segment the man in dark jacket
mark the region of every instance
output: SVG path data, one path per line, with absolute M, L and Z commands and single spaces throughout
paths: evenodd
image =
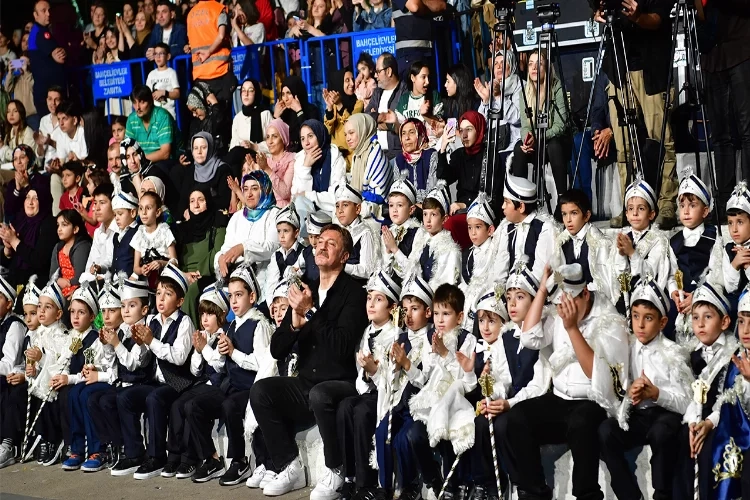
M 349 396 L 358 395 L 355 386 L 356 373 L 355 357 L 362 336 L 368 323 L 366 312 L 366 293 L 360 284 L 343 271 L 353 246 L 351 235 L 347 230 L 335 225 L 328 225 L 321 232 L 316 249 L 315 261 L 320 270 L 320 280 L 298 286 L 292 283 L 288 292 L 289 309 L 281 325 L 272 337 L 270 349 L 274 359 L 285 359 L 297 345 L 297 377 L 271 377 L 256 382 L 250 392 L 250 403 L 276 470 L 270 472 L 268 479 L 273 478 L 262 490 L 266 496 L 278 496 L 306 486 L 305 473 L 294 437 L 295 431 L 317 424 L 324 444 L 327 449 L 338 444 L 335 414 L 338 402 Z M 321 480 L 325 481 L 332 473 L 329 469 Z
M 402 94 L 409 91 L 405 85 L 399 78 L 397 59 L 391 53 L 385 52 L 378 57 L 376 64 L 375 76 L 379 86 L 374 90 L 366 111 L 378 122 L 378 141 L 389 159 L 393 158 L 402 150 L 398 133 L 398 122 L 395 114 L 395 110 Z
M 147 47 L 146 56 L 149 60 L 153 60 L 153 56 L 154 48 L 158 42 L 163 42 L 169 45 L 171 57 L 173 58 L 185 54 L 188 47 L 187 29 L 183 24 L 175 22 L 175 5 L 167 0 L 161 0 L 156 9 L 156 23 L 150 36 Z

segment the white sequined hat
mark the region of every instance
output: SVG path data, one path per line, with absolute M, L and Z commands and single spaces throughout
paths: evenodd
M 308 234 L 319 235 L 324 227 L 332 223 L 332 219 L 330 215 L 322 211 L 319 211 L 308 214 L 306 222 L 307 230 Z
M 713 199 L 708 189 L 703 181 L 693 173 L 683 179 L 679 186 L 678 197 L 687 194 L 692 194 L 696 196 L 711 210 L 713 210 Z
M 415 204 L 417 200 L 417 192 L 413 183 L 408 180 L 408 172 L 404 170 L 400 173 L 391 186 L 389 192 L 389 196 L 393 194 L 401 194 L 407 197 L 412 204 Z
M 750 192 L 747 187 L 746 183 L 743 181 L 737 184 L 734 189 L 731 196 L 728 200 L 726 210 L 737 209 L 750 214 Z
M 368 292 L 373 291 L 381 292 L 395 302 L 399 301 L 401 291 L 401 287 L 388 273 L 383 270 L 379 270 L 371 275 L 365 287 Z
M 240 265 L 231 273 L 230 278 L 238 278 L 244 281 L 258 297 L 260 293 L 260 288 L 255 274 L 251 266 L 245 265 Z
M 445 181 L 441 179 L 437 181 L 437 182 L 434 188 L 426 195 L 425 199 L 431 198 L 437 201 L 443 207 L 445 214 L 448 214 L 450 210 L 451 199 L 449 190 Z
M 540 284 L 539 282 L 528 267 L 529 257 L 525 255 L 522 255 L 517 258 L 505 284 L 505 290 L 520 289 L 528 293 L 533 297 L 535 297 L 538 291 Z
M 112 210 L 123 209 L 133 210 L 134 209 L 138 209 L 138 199 L 133 195 L 127 192 L 120 191 L 113 196 L 111 206 Z
M 657 205 L 657 197 L 652 187 L 644 180 L 639 175 L 634 181 L 634 182 L 627 187 L 625 197 L 625 203 L 626 205 L 628 200 L 634 197 L 639 197 L 645 199 L 652 211 L 655 210 Z
M 222 311 L 227 312 L 230 306 L 229 299 L 227 293 L 222 286 L 222 284 L 217 282 L 206 287 L 200 297 L 199 302 L 206 301 L 213 303 L 222 309 Z
M 287 223 L 298 229 L 300 228 L 300 220 L 293 202 L 283 208 L 279 211 L 276 217 L 276 224 L 283 223 Z
M 405 283 L 401 290 L 400 297 L 401 300 L 408 296 L 413 296 L 421 300 L 429 307 L 431 307 L 433 299 L 434 293 L 429 284 L 419 275 L 412 275 Z
M 489 226 L 494 226 L 495 213 L 490 204 L 490 200 L 486 193 L 482 192 L 479 192 L 476 198 L 469 208 L 467 214 L 467 218 L 473 218 L 481 220 Z
M 532 203 L 537 201 L 537 189 L 536 185 L 528 180 L 528 179 L 507 174 L 505 178 L 503 197 L 515 201 L 525 203 Z
M 499 315 L 506 323 L 509 319 L 504 288 L 498 284 L 497 285 L 487 287 L 479 296 L 474 310 L 477 312 L 481 310 L 492 312 Z
M 363 198 L 360 192 L 350 185 L 348 184 L 340 184 L 335 191 L 335 202 L 343 201 L 347 201 L 359 204 L 363 203 Z
M 38 306 L 39 298 L 41 291 L 36 285 L 37 275 L 32 275 L 29 280 L 24 291 L 22 302 L 23 306 L 27 305 L 31 305 Z
M 654 305 L 661 312 L 662 316 L 666 316 L 670 308 L 670 302 L 666 294 L 659 286 L 652 276 L 648 275 L 639 280 L 631 294 L 631 298 L 630 303 L 632 308 L 636 301 L 646 301 Z
M 692 300 L 693 308 L 699 302 L 706 302 L 715 305 L 723 315 L 728 315 L 731 310 L 730 304 L 724 292 L 724 289 L 719 285 L 705 282 L 694 291 Z
M 557 304 L 561 303 L 564 294 L 568 294 L 573 297 L 578 296 L 586 287 L 586 282 L 583 276 L 581 264 L 575 263 L 560 266 L 548 279 L 546 285 L 549 292 L 548 295 L 550 300 L 553 304 Z
M 71 297 L 71 302 L 78 299 L 88 305 L 95 317 L 99 312 L 99 306 L 97 294 L 94 289 L 90 285 L 88 281 L 80 285 L 74 292 Z

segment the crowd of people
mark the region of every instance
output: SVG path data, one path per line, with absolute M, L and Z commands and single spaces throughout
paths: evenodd
M 750 397 L 750 190 L 742 179 L 725 197 L 726 169 L 719 175 L 718 197 L 696 171 L 677 183 L 674 147 L 664 136 L 665 167 L 656 187 L 628 169 L 629 143 L 620 141 L 616 102 L 622 91 L 606 81 L 597 83 L 591 127 L 591 157 L 617 164 L 622 178 L 623 214 L 610 222 L 619 229 L 605 234 L 592 223 L 591 184 L 570 185 L 574 131 L 562 85 L 544 53 L 532 51 L 519 60 L 500 37 L 485 82 L 460 63 L 438 76 L 433 67 L 429 13 L 446 8 L 438 0 L 374 2 L 241 0 L 228 5 L 210 0 L 178 4 L 162 0 L 127 4 L 111 28 L 104 6 L 94 2 L 81 44 L 96 64 L 145 55 L 154 66 L 107 125 L 97 109 L 83 110 L 66 79 L 65 67 L 73 46 L 59 43 L 47 0 L 36 0 L 20 65 L 7 37 L 0 34 L 0 63 L 14 91 L 3 111 L 0 177 L 3 182 L 0 271 L 0 469 L 28 459 L 47 466 L 147 479 L 162 477 L 260 488 L 271 497 L 308 486 L 295 433 L 317 425 L 322 439 L 325 468 L 311 493 L 312 500 L 420 498 L 425 487 L 441 498 L 496 499 L 516 485 L 520 499 L 552 499 L 542 465 L 540 445 L 565 443 L 573 453 L 573 496 L 601 500 L 600 457 L 608 470 L 618 499 L 644 497 L 626 456 L 631 449 L 649 444 L 653 498 L 750 499 Z M 394 23 L 397 49 L 330 73 L 319 108 L 310 102 L 305 83 L 299 75 L 286 75 L 274 106 L 267 106 L 261 81 L 235 81 L 229 49 L 287 35 L 318 37 L 341 30 L 380 28 Z M 655 83 L 634 64 L 631 81 L 649 82 L 636 92 L 650 137 L 657 133 Z M 668 17 L 655 0 L 639 8 L 628 4 L 622 14 L 637 28 L 665 30 L 652 24 Z M 185 94 L 168 60 L 186 52 L 192 56 L 191 89 Z M 552 197 L 542 197 L 531 173 L 540 158 L 552 168 Z M 218 420 L 228 436 L 227 457 L 220 456 L 211 434 Z M 179 131 L 174 110 L 184 104 L 193 118 Z M 541 112 L 548 118 L 546 129 L 535 126 Z

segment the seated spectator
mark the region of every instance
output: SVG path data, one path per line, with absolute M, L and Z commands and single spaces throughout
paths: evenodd
M 230 126 L 228 117 L 224 110 L 224 106 L 220 104 L 217 98 L 211 91 L 207 83 L 203 82 L 199 82 L 194 85 L 187 97 L 187 108 L 192 113 L 193 119 L 190 123 L 189 130 L 190 136 L 193 137 L 200 132 L 206 132 L 212 136 L 217 152 L 220 156 L 224 156 L 228 150 L 228 146 L 224 138 L 230 135 Z
M 260 21 L 260 14 L 255 4 L 252 0 L 240 0 L 234 6 L 231 13 L 231 25 L 232 29 L 231 36 L 233 47 L 239 47 L 263 43 L 266 41 L 265 26 Z
M 62 88 L 55 86 L 48 89 L 46 102 L 48 113 L 41 118 L 38 134 L 35 135 L 36 147 L 35 152 L 37 156 L 40 167 L 45 167 L 52 159 L 56 158 L 56 150 L 53 144 L 53 136 L 59 129 L 59 124 L 57 116 L 57 109 L 62 101 Z
M 381 218 L 382 214 L 379 209 L 384 203 L 393 180 L 393 171 L 386 158 L 376 138 L 377 123 L 369 114 L 360 113 L 354 115 L 348 119 L 344 127 L 348 145 L 352 150 L 351 169 L 351 180 L 350 185 L 362 193 L 364 201 L 361 215 L 366 216 L 370 214 L 377 218 Z
M 146 16 L 143 12 L 139 11 L 136 15 L 134 24 L 135 30 L 134 34 L 124 26 L 121 18 L 117 18 L 119 35 L 118 38 L 118 49 L 121 54 L 123 59 L 136 59 L 145 57 L 148 43 L 152 28 Z
M 135 112 L 128 117 L 126 127 L 126 136 L 138 142 L 145 154 L 145 158 L 152 162 L 166 162 L 175 158 L 178 150 L 179 140 L 178 133 L 175 121 L 167 111 L 154 105 L 153 96 L 150 88 L 144 85 L 138 85 L 133 89 L 131 96 Z
M 358 100 L 362 101 L 365 109 L 367 108 L 373 92 L 377 87 L 377 82 L 374 76 L 375 72 L 375 65 L 370 54 L 366 52 L 361 52 L 356 66 L 358 73 L 355 82 L 355 94 Z
M 5 88 L 10 95 L 16 100 L 21 102 L 24 106 L 27 115 L 26 120 L 33 130 L 38 130 L 40 118 L 38 114 L 44 110 L 37 110 L 34 103 L 34 78 L 29 63 L 29 58 L 25 56 L 21 56 L 20 60 L 22 64 L 17 75 L 16 71 L 9 71 L 5 80 Z
M 407 171 L 407 179 L 416 187 L 416 203 L 420 205 L 427 195 L 434 187 L 437 181 L 438 154 L 435 149 L 430 148 L 426 128 L 423 122 L 415 118 L 409 118 L 400 126 L 400 142 L 402 150 L 394 159 L 397 172 Z
M 291 30 L 294 37 L 306 39 L 312 37 L 323 37 L 334 33 L 334 26 L 331 14 L 332 9 L 330 0 L 312 0 L 308 14 L 307 20 L 296 20 L 295 27 Z
M 308 120 L 303 123 L 301 131 L 302 150 L 296 154 L 291 194 L 293 200 L 298 197 L 309 200 L 327 213 L 332 214 L 335 207 L 335 190 L 338 185 L 346 183 L 346 163 L 337 146 L 331 143 L 331 137 L 323 124 L 317 120 Z M 302 203 L 296 202 L 297 208 L 301 220 L 306 218 L 307 213 L 314 211 L 304 207 Z
M 51 199 L 49 178 L 39 173 L 32 148 L 23 144 L 16 147 L 13 151 L 14 180 L 6 183 L 3 211 L 5 220 L 12 222 L 23 209 L 27 194 L 31 190 L 42 193 L 41 197 L 45 200 L 48 195 Z
M 81 160 L 86 167 L 96 167 L 103 168 L 107 162 L 106 152 L 109 144 L 110 137 L 108 133 L 109 125 L 106 118 L 99 109 L 94 108 L 84 113 L 82 117 L 82 121 L 84 130 L 84 139 L 88 152 L 87 158 Z
M 492 83 L 493 87 L 490 90 L 490 82 L 484 83 L 475 78 L 474 86 L 482 101 L 478 110 L 486 119 L 491 110 L 499 111 L 502 107 L 504 116 L 497 126 L 507 126 L 508 130 L 507 137 L 507 144 L 502 148 L 502 152 L 508 152 L 513 150 L 521 135 L 521 114 L 523 83 L 517 73 L 517 63 L 513 51 L 500 51 L 495 57 L 493 68 L 494 79 Z M 492 103 L 490 106 L 490 95 L 492 95 Z
M 300 151 L 300 131 L 302 123 L 306 120 L 319 119 L 319 113 L 317 109 L 308 102 L 307 90 L 303 81 L 298 76 L 288 76 L 284 82 L 281 93 L 281 99 L 276 103 L 274 111 L 274 117 L 282 119 L 289 127 L 290 143 L 288 149 L 295 153 Z
M 157 44 L 162 43 L 167 45 L 168 52 L 172 58 L 188 52 L 188 43 L 187 30 L 184 24 L 175 21 L 175 4 L 167 0 L 160 0 L 156 8 L 156 22 L 150 35 L 145 56 L 150 60 L 154 60 L 154 54 Z
M 232 125 L 232 134 L 229 146 L 230 152 L 225 159 L 232 167 L 240 165 L 246 155 L 252 151 L 259 151 L 268 152 L 268 148 L 264 141 L 267 126 L 273 118 L 271 112 L 265 108 L 262 102 L 262 88 L 259 82 L 255 80 L 249 79 L 243 82 L 240 88 L 241 109 L 234 117 Z
M 369 114 L 378 122 L 378 141 L 384 149 L 387 157 L 393 158 L 401 152 L 397 127 L 398 119 L 394 112 L 403 94 L 408 92 L 406 85 L 400 80 L 398 70 L 397 61 L 393 54 L 386 52 L 378 57 L 374 74 L 378 84 L 365 110 Z
M 84 195 L 79 206 L 78 210 L 85 222 L 87 231 L 92 238 L 96 229 L 100 224 L 96 217 L 97 202 L 94 199 L 94 194 L 101 185 L 106 184 L 111 185 L 109 176 L 106 170 L 100 168 L 86 169 L 84 181 Z
M 126 129 L 127 121 L 127 117 L 121 116 L 112 117 L 111 124 L 111 133 L 110 144 L 115 142 L 119 145 L 125 138 Z
M 85 138 L 84 126 L 80 106 L 73 100 L 61 102 L 57 109 L 57 115 L 59 127 L 58 132 L 53 138 L 55 142 L 55 146 L 57 155 L 57 164 L 50 169 L 55 172 L 59 172 L 59 167 L 64 163 L 68 161 L 83 160 L 87 158 L 89 153 Z
M 59 202 L 59 211 L 80 209 L 84 190 L 81 185 L 81 181 L 85 171 L 85 168 L 80 161 L 68 161 L 63 164 L 61 168 L 61 178 L 64 191 Z
M 353 23 L 353 29 L 355 32 L 389 28 L 391 25 L 391 19 L 392 11 L 386 0 L 351 0 L 354 6 Z
M 214 140 L 211 135 L 206 132 L 200 132 L 192 137 L 191 147 L 193 162 L 183 169 L 183 178 L 181 186 L 177 215 L 187 220 L 189 216 L 188 210 L 191 194 L 196 190 L 203 190 L 210 194 L 213 206 L 218 210 L 228 210 L 231 196 L 231 192 L 226 179 L 232 174 L 229 166 L 221 160 L 216 149 Z
M 131 34 L 135 33 L 135 21 L 136 9 L 133 7 L 134 3 L 129 1 L 123 2 L 122 11 L 122 15 L 115 18 L 117 21 L 121 19 L 124 24 L 131 33 Z M 118 21 L 117 27 L 118 31 L 121 29 Z
M 178 199 L 178 193 L 167 173 L 156 164 L 150 161 L 138 142 L 128 137 L 120 143 L 120 160 L 122 166 L 120 176 L 121 191 L 125 191 L 137 196 L 141 191 L 141 184 L 146 177 L 154 176 L 159 178 L 166 187 L 165 191 L 166 203 L 167 206 L 176 206 Z
M 449 69 L 445 77 L 445 83 L 446 97 L 443 103 L 443 119 L 455 118 L 457 121 L 465 112 L 478 109 L 479 101 L 476 91 L 474 90 L 469 72 L 465 65 L 461 64 L 457 64 Z
M 273 119 L 266 128 L 266 137 L 265 144 L 268 150 L 268 154 L 260 153 L 253 159 L 252 155 L 247 155 L 243 171 L 246 167 L 249 171 L 260 170 L 264 171 L 271 179 L 277 206 L 281 209 L 291 203 L 291 189 L 294 173 L 295 154 L 285 150 L 289 142 L 289 128 L 281 119 Z
M 154 105 L 165 109 L 176 119 L 175 101 L 180 98 L 180 85 L 176 71 L 168 65 L 170 58 L 169 48 L 167 44 L 160 42 L 153 48 L 153 59 L 156 67 L 148 73 L 146 84 L 152 91 Z
M 54 246 L 51 256 L 49 280 L 55 279 L 62 292 L 64 297 L 69 298 L 78 287 L 80 277 L 86 270 L 86 264 L 91 248 L 91 239 L 86 230 L 83 219 L 77 211 L 71 209 L 61 210 L 57 218 L 57 234 L 60 241 Z
M 437 91 L 431 90 L 430 80 L 431 76 L 429 66 L 425 63 L 421 61 L 416 61 L 410 66 L 409 75 L 409 80 L 410 92 L 402 94 L 400 99 L 396 108 L 396 113 L 400 122 L 408 118 L 416 118 L 424 121 L 425 117 L 442 116 L 443 105 Z
M 144 194 L 149 192 L 157 195 L 159 199 L 161 215 L 158 219 L 158 222 L 163 222 L 167 224 L 171 227 L 175 222 L 170 210 L 164 203 L 164 199 L 166 194 L 166 188 L 164 183 L 159 177 L 153 176 L 145 176 L 140 185 L 140 190 L 138 194 L 139 198 L 142 198 Z M 137 220 L 141 223 L 140 216 Z
M 329 75 L 328 88 L 323 90 L 323 97 L 326 104 L 326 109 L 324 121 L 326 128 L 332 137 L 332 143 L 336 145 L 350 163 L 348 156 L 351 151 L 347 145 L 344 129 L 344 124 L 351 115 L 362 112 L 364 108 L 363 104 L 354 94 L 354 78 L 351 69 L 346 68 L 336 71 L 331 71 Z
M 4 248 L 1 263 L 8 271 L 8 281 L 12 283 L 26 283 L 32 275 L 37 275 L 43 280 L 50 275 L 50 259 L 54 247 L 58 241 L 56 229 L 56 220 L 52 215 L 52 199 L 48 190 L 42 190 L 28 189 L 23 200 L 23 209 L 15 216 L 13 224 L 0 226 L 0 238 L 3 242 Z
M 16 147 L 22 144 L 26 145 L 32 148 L 35 144 L 33 130 L 27 125 L 26 118 L 26 111 L 24 106 L 19 100 L 12 100 L 8 103 L 2 136 L 0 139 L 0 163 L 4 169 L 8 169 L 12 168 L 13 157 Z

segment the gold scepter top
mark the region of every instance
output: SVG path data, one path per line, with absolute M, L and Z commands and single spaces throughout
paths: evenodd
M 630 273 L 624 272 L 619 275 L 617 279 L 619 283 L 621 292 L 625 293 L 629 292 L 632 277 Z
M 390 314 L 392 319 L 392 323 L 395 327 L 403 329 L 405 325 L 405 317 L 404 310 L 401 306 L 397 306 L 392 309 Z
M 488 372 L 482 374 L 478 379 L 478 383 L 481 389 L 482 394 L 485 398 L 489 397 L 493 394 L 494 390 L 494 377 Z
M 679 291 L 684 289 L 684 273 L 680 270 L 679 269 L 675 271 L 675 276 L 674 276 L 676 284 L 676 285 Z
M 71 342 L 69 349 L 74 355 L 78 353 L 78 352 L 82 347 L 82 339 L 79 337 L 75 337 Z

